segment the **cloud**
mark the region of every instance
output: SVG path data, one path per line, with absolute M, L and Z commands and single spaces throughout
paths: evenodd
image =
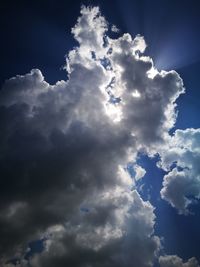
M 91 264 L 93 266 L 123 266 L 121 265 L 132 266 L 133 261 L 139 266 L 149 266 L 152 261 L 152 255 L 158 247 L 159 243 L 159 239 L 155 237 L 150 238 L 152 231 L 155 217 L 152 206 L 148 202 L 144 203 L 136 191 L 134 191 L 130 194 L 117 189 L 111 192 L 107 192 L 96 197 L 96 202 L 93 196 L 87 203 L 88 211 L 83 211 L 79 218 L 74 218 L 73 225 L 69 223 L 64 227 L 57 227 L 57 230 L 53 229 L 48 231 L 50 236 L 46 244 L 46 250 L 40 255 L 38 255 L 31 260 L 32 266 L 54 266 L 59 263 L 61 267 L 72 264 L 74 266 L 87 266 Z M 133 252 L 129 253 L 132 247 Z M 145 246 L 145 250 L 141 249 Z
M 138 51 L 143 52 L 146 46 L 143 37 L 138 36 L 133 40 L 129 34 L 124 34 L 123 36 L 115 40 L 110 40 L 110 44 L 112 48 L 112 53 L 109 55 L 115 75 L 113 84 L 110 92 L 121 99 L 120 106 L 122 113 L 122 119 L 121 123 L 126 129 L 130 129 L 131 133 L 135 136 L 139 146 L 145 148 L 150 153 L 157 152 L 157 145 L 163 142 L 168 134 L 169 129 L 173 128 L 176 118 L 175 106 L 176 107 L 175 101 L 184 90 L 182 80 L 175 71 L 166 72 L 164 71 L 159 72 L 154 68 L 152 59 L 148 57 L 139 56 Z M 152 78 L 152 73 L 154 73 Z
M 135 173 L 135 179 L 136 181 L 140 179 L 146 174 L 146 170 L 140 166 L 139 165 L 135 165 L 134 167 Z
M 115 26 L 117 25 L 112 25 L 111 30 L 113 32 L 118 33 L 120 30 Z
M 159 260 L 160 266 L 161 267 L 199 267 L 199 265 L 197 261 L 194 257 L 189 259 L 187 262 L 183 262 L 183 260 L 179 257 L 176 255 L 167 255 L 165 256 L 160 256 Z
M 189 205 L 195 202 L 195 199 L 199 199 L 200 195 L 200 169 L 199 165 L 200 159 L 200 129 L 194 129 L 190 129 L 182 130 L 177 130 L 171 138 L 168 146 L 161 153 L 161 162 L 160 164 L 162 168 L 169 172 L 165 175 L 163 183 L 163 187 L 161 191 L 161 195 L 163 199 L 167 200 L 172 206 L 178 209 L 179 213 L 188 214 L 189 210 Z
M 144 201 L 136 190 L 134 181 L 144 176 L 145 171 L 137 162 L 138 153 L 142 152 L 151 155 L 162 150 L 170 136 L 168 132 L 174 125 L 176 118 L 175 101 L 184 90 L 181 78 L 175 71 L 165 72 L 158 72 L 154 67 L 152 59 L 142 55 L 146 47 L 144 37 L 137 35 L 134 40 L 128 33 L 116 39 L 111 39 L 106 34 L 108 23 L 101 15 L 98 7 L 92 8 L 83 6 L 76 25 L 71 30 L 79 45 L 69 52 L 66 59 L 66 68 L 68 75 L 67 81 L 59 81 L 54 85 L 47 84 L 40 70 L 33 69 L 30 73 L 12 78 L 6 81 L 0 93 L 0 138 L 1 146 L 0 167 L 2 175 L 0 187 L 0 235 L 1 239 L 0 252 L 1 256 L 0 265 L 5 266 L 14 265 L 10 259 L 18 258 L 18 266 L 44 266 L 105 267 L 132 266 L 134 261 L 135 266 L 146 267 L 151 266 L 160 248 L 160 239 L 154 234 L 155 215 L 153 206 L 148 201 Z M 44 249 L 40 254 L 36 254 L 27 259 L 26 255 L 28 241 L 43 239 Z M 127 164 L 132 164 L 135 174 L 133 180 L 127 169 Z

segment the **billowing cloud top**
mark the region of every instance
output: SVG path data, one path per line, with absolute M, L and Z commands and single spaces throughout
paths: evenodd
M 200 131 L 192 129 L 177 130 L 173 136 L 169 136 L 169 130 L 174 126 L 176 119 L 176 100 L 184 91 L 182 80 L 176 71 L 156 71 L 151 58 L 142 55 L 146 47 L 145 39 L 138 34 L 134 39 L 127 33 L 116 39 L 109 38 L 107 33 L 109 26 L 97 7 L 89 8 L 83 6 L 76 25 L 71 30 L 79 45 L 69 52 L 66 61 L 66 68 L 68 75 L 67 81 L 59 81 L 54 85 L 48 85 L 39 69 L 33 69 L 30 73 L 12 78 L 6 81 L 0 93 L 0 138 L 1 146 L 0 167 L 1 171 L 0 202 L 0 240 L 0 266 L 16 266 L 51 267 L 56 266 L 90 267 L 113 267 L 130 266 L 145 267 L 152 266 L 159 253 L 160 239 L 154 233 L 154 226 L 156 218 L 152 204 L 143 200 L 138 192 L 135 183 L 144 176 L 146 171 L 136 162 L 139 152 L 152 156 L 157 153 L 161 154 L 159 166 L 168 172 L 164 178 L 161 196 L 182 213 L 186 212 L 191 201 L 188 196 L 199 198 L 199 152 L 198 147 Z M 31 240 L 41 240 L 43 247 L 42 252 L 35 254 L 28 253 L 27 245 Z M 166 263 L 171 259 L 160 258 L 160 266 L 173 266 Z M 192 265 L 179 264 L 180 259 L 173 258 L 174 266 L 198 266 Z M 128 172 L 127 164 L 132 165 L 135 172 L 135 177 Z

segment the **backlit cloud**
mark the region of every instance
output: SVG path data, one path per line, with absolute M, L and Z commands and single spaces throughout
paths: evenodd
M 169 130 L 174 126 L 176 119 L 176 100 L 184 91 L 182 80 L 176 71 L 159 72 L 155 69 L 151 58 L 142 55 L 146 47 L 145 39 L 138 34 L 133 40 L 130 34 L 125 34 L 117 39 L 111 39 L 107 34 L 108 24 L 97 8 L 88 8 L 83 6 L 76 25 L 72 29 L 72 34 L 79 44 L 68 53 L 66 60 L 66 81 L 58 81 L 54 86 L 46 82 L 40 70 L 34 69 L 27 74 L 14 77 L 6 81 L 0 93 L 0 139 L 1 145 L 0 168 L 2 173 L 0 191 L 0 240 L 1 266 L 36 267 L 66 266 L 81 267 L 111 267 L 132 266 L 145 267 L 152 266 L 154 261 L 158 256 L 161 245 L 159 237 L 153 232 L 156 219 L 153 204 L 142 199 L 134 184 L 147 173 L 136 161 L 140 152 L 152 155 L 159 152 L 161 157 L 160 167 L 170 172 L 165 176 L 161 196 L 177 208 L 183 210 L 188 207 L 187 193 L 184 188 L 190 183 L 192 189 L 187 192 L 198 198 L 200 193 L 197 189 L 199 168 L 197 164 L 199 150 L 195 150 L 199 139 L 197 130 L 177 131 L 174 137 L 169 136 Z M 43 251 L 27 257 L 27 245 L 32 240 L 42 240 Z M 173 195 L 171 184 L 176 183 L 177 179 L 183 184 L 177 183 L 177 196 Z M 134 177 L 128 171 L 127 164 L 132 165 L 135 172 Z M 167 169 L 175 160 L 178 164 L 173 170 Z M 165 267 L 166 260 L 160 259 L 161 266 Z M 170 149 L 166 145 L 170 139 Z M 171 152 L 174 148 L 176 152 L 175 155 Z

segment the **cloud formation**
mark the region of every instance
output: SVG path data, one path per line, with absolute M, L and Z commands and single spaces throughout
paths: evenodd
M 110 39 L 106 33 L 109 26 L 97 7 L 93 8 L 82 7 L 80 16 L 72 32 L 79 45 L 68 53 L 65 66 L 69 76 L 65 81 L 59 81 L 53 86 L 46 82 L 40 70 L 34 69 L 28 74 L 14 77 L 6 81 L 0 93 L 0 138 L 1 146 L 0 167 L 2 175 L 0 183 L 0 255 L 0 265 L 9 267 L 14 265 L 13 258 L 18 260 L 18 266 L 49 267 L 53 266 L 94 267 L 134 266 L 145 267 L 152 266 L 160 248 L 160 239 L 154 234 L 154 226 L 156 218 L 152 204 L 142 199 L 135 187 L 135 181 L 145 176 L 145 170 L 137 162 L 138 153 L 142 152 L 151 155 L 159 152 L 162 159 L 160 165 L 163 169 L 174 162 L 169 150 L 169 161 L 163 151 L 167 140 L 176 139 L 174 148 L 181 150 L 178 140 L 190 138 L 195 130 L 177 131 L 174 138 L 169 136 L 169 131 L 174 125 L 176 118 L 176 100 L 184 91 L 182 79 L 175 71 L 159 72 L 155 69 L 152 59 L 142 55 L 146 47 L 144 37 L 137 35 L 134 40 L 128 33 L 116 39 Z M 161 195 L 174 206 L 180 209 L 187 208 L 187 201 L 180 206 L 169 192 L 174 179 L 170 177 L 171 172 L 179 171 L 178 167 L 182 168 L 181 174 L 189 171 L 189 160 L 195 160 L 187 155 L 186 150 L 194 150 L 196 145 L 188 140 L 181 154 L 177 152 L 177 167 L 166 175 Z M 27 258 L 27 243 L 41 238 L 44 248 L 42 252 Z M 127 164 L 132 165 L 135 172 L 134 178 L 128 173 Z M 184 189 L 178 197 L 184 198 L 185 193 Z M 197 197 L 199 192 L 189 192 Z M 200 171 L 196 165 L 196 172 Z
M 199 265 L 196 259 L 194 258 L 190 258 L 187 262 L 183 262 L 183 260 L 179 257 L 176 255 L 168 255 L 164 256 L 161 256 L 159 259 L 160 267 L 199 267 Z
M 162 168 L 169 172 L 164 176 L 163 187 L 161 191 L 161 195 L 163 199 L 167 200 L 172 206 L 178 209 L 179 213 L 188 214 L 189 210 L 188 207 L 198 199 L 200 198 L 200 164 L 199 166 L 200 158 L 200 129 L 194 129 L 190 129 L 182 130 L 176 130 L 176 131 L 169 141 L 168 146 L 161 153 L 161 164 Z

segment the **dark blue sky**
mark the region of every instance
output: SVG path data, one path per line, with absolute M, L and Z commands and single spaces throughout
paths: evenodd
M 139 33 L 145 36 L 145 39 L 148 45 L 147 54 L 153 57 L 158 67 L 167 69 L 174 68 L 180 69 L 181 74 L 185 74 L 184 68 L 190 65 L 193 67 L 192 74 L 198 66 L 198 62 L 200 58 L 200 50 L 199 46 L 200 34 L 200 18 L 199 20 L 200 10 L 199 1 L 192 0 L 192 1 L 171 0 L 165 1 L 127 1 L 114 0 L 90 1 L 62 1 L 48 0 L 39 1 L 1 1 L 1 14 L 0 18 L 1 26 L 1 61 L 2 65 L 1 76 L 1 84 L 4 79 L 18 73 L 23 73 L 28 71 L 33 67 L 41 68 L 44 73 L 46 78 L 49 82 L 54 82 L 58 79 L 65 78 L 65 73 L 59 70 L 64 63 L 64 55 L 75 43 L 71 37 L 70 30 L 75 23 L 80 11 L 80 4 L 90 4 L 100 6 L 102 12 L 109 22 L 115 24 L 121 29 L 121 33 L 128 32 L 134 35 Z
M 183 79 L 187 92 L 178 99 L 179 114 L 176 127 L 183 129 L 189 127 L 200 128 L 200 121 L 199 117 L 200 111 L 199 101 L 200 97 L 200 44 L 200 1 L 193 0 L 189 1 L 180 0 L 156 1 L 143 0 L 135 1 L 122 0 L 82 1 L 62 1 L 46 0 L 36 1 L 1 1 L 0 8 L 1 37 L 0 48 L 1 70 L 0 81 L 1 85 L 7 79 L 18 74 L 25 74 L 33 68 L 39 68 L 48 82 L 54 83 L 58 80 L 67 78 L 66 72 L 61 68 L 65 63 L 64 55 L 76 44 L 71 35 L 71 27 L 75 24 L 80 11 L 80 4 L 86 4 L 99 5 L 102 12 L 110 24 L 115 24 L 120 30 L 120 34 L 127 32 L 133 35 L 140 34 L 144 36 L 148 46 L 146 54 L 151 56 L 155 61 L 156 66 L 160 69 L 176 69 Z M 200 260 L 199 242 L 200 238 L 200 204 L 193 208 L 196 215 L 192 216 L 181 216 L 165 202 L 161 200 L 159 194 L 162 180 L 163 172 L 155 168 L 155 162 L 143 157 L 140 164 L 148 170 L 144 179 L 146 192 L 150 189 L 152 204 L 156 206 L 156 212 L 158 219 L 156 226 L 156 233 L 165 238 L 164 246 L 166 254 L 176 254 L 185 259 L 195 256 Z

